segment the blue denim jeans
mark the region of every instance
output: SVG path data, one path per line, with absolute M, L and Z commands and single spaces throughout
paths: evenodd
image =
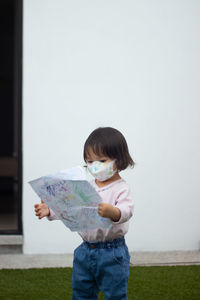
M 105 300 L 127 300 L 127 291 L 129 272 L 129 264 L 130 258 L 127 246 L 126 246 L 124 238 L 120 238 L 112 241 L 92 243 L 84 242 L 74 251 L 74 256 L 72 280 L 73 296 L 73 300 L 86 300 L 84 299 L 96 300 L 101 289 L 105 297 Z

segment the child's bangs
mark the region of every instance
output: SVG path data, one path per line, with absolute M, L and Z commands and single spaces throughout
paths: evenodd
M 90 155 L 91 150 L 95 155 L 100 156 L 105 156 L 103 155 L 107 156 L 107 154 L 102 144 L 101 143 L 91 144 L 89 143 L 85 145 L 84 154 L 84 159 L 87 160 L 87 159 Z

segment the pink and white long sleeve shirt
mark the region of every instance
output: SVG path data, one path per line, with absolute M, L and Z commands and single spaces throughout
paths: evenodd
M 91 230 L 78 232 L 84 241 L 92 242 L 103 241 L 108 241 L 116 239 L 122 237 L 127 233 L 129 226 L 129 220 L 133 214 L 133 201 L 131 197 L 129 185 L 122 179 L 120 179 L 104 187 L 98 187 L 95 181 L 90 182 L 92 185 L 102 198 L 102 202 L 111 204 L 116 207 L 120 209 L 121 215 L 119 222 L 112 222 L 112 226 L 109 229 L 101 228 Z M 58 219 L 54 213 L 50 208 L 50 215 L 47 219 L 52 220 Z

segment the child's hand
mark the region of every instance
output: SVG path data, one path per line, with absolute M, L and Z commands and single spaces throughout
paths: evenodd
M 113 205 L 106 203 L 100 203 L 98 207 L 98 214 L 102 217 L 110 218 L 111 220 L 116 222 L 119 221 L 119 220 L 121 216 L 121 212 L 118 208 L 113 206 Z
M 49 216 L 50 215 L 50 211 L 47 205 L 42 201 L 40 204 L 36 204 L 34 205 L 35 209 L 35 210 L 36 217 L 37 215 L 39 219 L 41 219 L 46 216 Z

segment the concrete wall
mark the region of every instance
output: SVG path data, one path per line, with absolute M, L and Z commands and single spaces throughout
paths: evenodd
M 71 253 L 81 240 L 78 234 L 70 232 L 60 221 L 51 222 L 44 220 L 39 221 L 34 215 L 33 205 L 39 201 L 27 182 L 40 176 L 83 163 L 82 154 L 84 141 L 92 130 L 99 126 L 109 126 L 116 127 L 126 136 L 132 156 L 136 162 L 136 169 L 124 171 L 121 175 L 130 183 L 135 203 L 135 214 L 131 221 L 130 230 L 127 236 L 127 242 L 131 251 L 195 250 L 199 248 L 200 206 L 199 195 L 200 129 L 200 87 L 199 82 L 200 74 L 200 45 L 199 32 L 200 2 L 194 0 L 182 1 L 176 0 L 158 1 L 78 0 L 73 1 L 65 0 L 24 0 L 23 67 L 23 160 L 24 174 L 23 207 L 24 253 Z

